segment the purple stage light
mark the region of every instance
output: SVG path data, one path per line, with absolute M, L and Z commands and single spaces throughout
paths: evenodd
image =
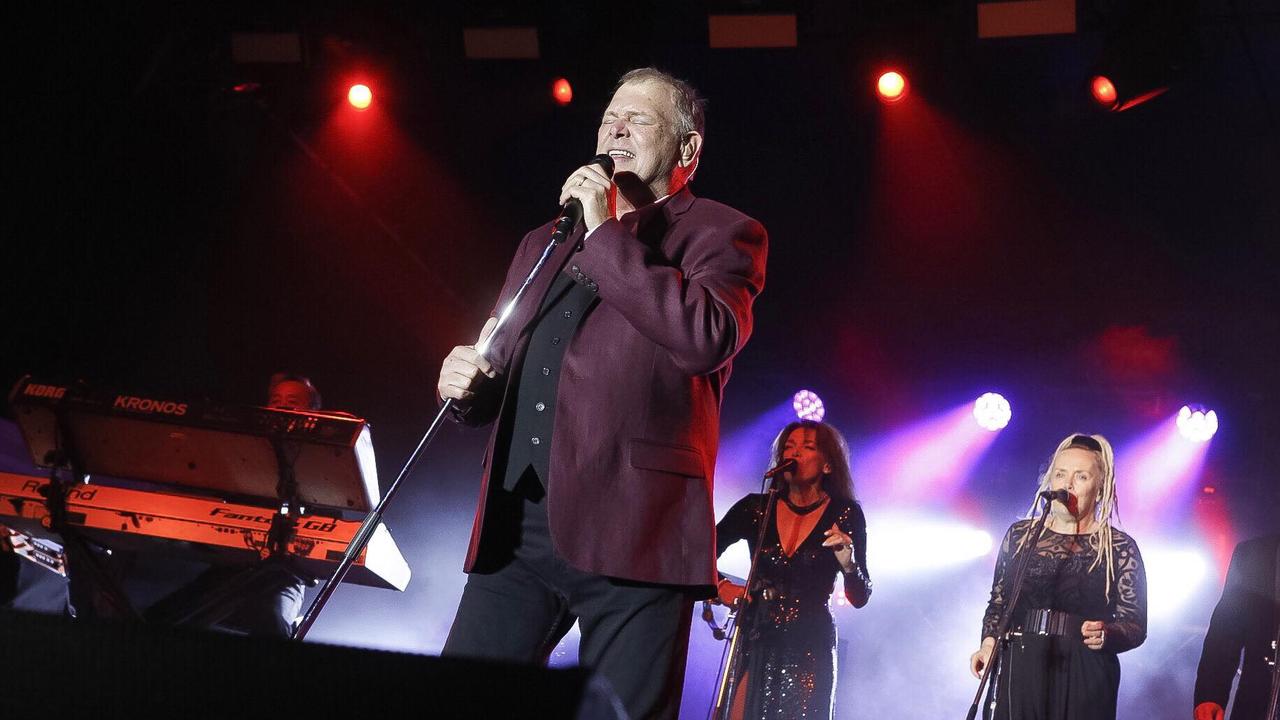
M 1117 495 L 1120 507 L 1124 508 L 1125 528 L 1136 536 L 1159 533 L 1168 523 L 1171 516 L 1188 512 L 1194 497 L 1200 494 L 1201 478 L 1210 442 L 1190 440 L 1186 437 L 1180 412 L 1176 417 L 1167 418 L 1139 437 L 1117 446 L 1115 456 Z
M 981 427 L 992 432 L 1000 430 L 1007 426 L 1012 416 L 1011 407 L 1008 401 L 1002 395 L 992 392 L 988 392 L 979 397 L 974 403 L 972 412 L 975 420 Z
M 858 484 L 858 492 L 885 504 L 910 504 L 928 499 L 939 501 L 952 495 L 965 483 L 969 473 L 997 437 L 997 433 L 987 431 L 974 422 L 971 405 L 966 403 L 873 440 L 852 455 L 853 474 Z
M 1176 422 L 1179 432 L 1184 438 L 1196 442 L 1206 442 L 1213 437 L 1219 426 L 1218 418 L 1215 411 L 1207 410 L 1202 407 L 1184 405 L 1177 414 Z
M 808 390 L 801 390 L 793 396 L 793 407 L 798 418 L 802 420 L 808 420 L 818 422 L 822 421 L 825 415 L 824 404 L 818 395 Z

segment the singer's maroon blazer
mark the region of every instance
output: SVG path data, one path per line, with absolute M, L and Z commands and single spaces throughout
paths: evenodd
M 565 354 L 557 394 L 546 500 L 553 546 L 572 566 L 590 573 L 657 583 L 708 585 L 715 582 L 715 539 L 712 482 L 718 444 L 720 404 L 733 359 L 751 335 L 753 301 L 764 285 L 767 238 L 761 223 L 721 203 L 694 197 L 687 188 L 660 203 L 599 226 L 575 254 L 582 227 L 552 255 L 551 268 L 559 267 L 598 294 L 600 301 L 584 317 Z M 485 384 L 473 404 L 456 415 L 469 425 L 488 424 L 500 416 L 509 383 L 529 342 L 531 316 L 551 285 L 554 273 L 546 272 L 531 287 L 486 354 L 498 371 L 498 378 Z M 547 243 L 550 224 L 526 234 L 511 264 L 496 309 L 501 309 L 513 296 Z M 499 423 L 495 423 L 485 458 L 481 494 L 465 568 L 470 573 L 481 554 L 487 497 L 500 478 L 490 476 Z

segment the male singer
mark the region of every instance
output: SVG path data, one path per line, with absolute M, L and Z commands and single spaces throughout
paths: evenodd
M 695 197 L 686 186 L 698 164 L 704 136 L 703 102 L 691 86 L 661 71 L 644 67 L 623 75 L 597 129 L 597 153 L 610 155 L 616 168 L 612 178 L 596 163 L 577 168 L 564 182 L 558 202 L 581 202 L 583 222 L 552 257 L 550 266 L 564 271 L 542 273 L 482 357 L 472 346 L 456 346 L 443 361 L 437 388 L 441 398 L 455 400 L 457 421 L 476 426 L 495 421 L 465 570 L 470 574 L 443 653 L 540 664 L 577 619 L 581 629 L 580 660 L 609 680 L 632 718 L 676 718 L 679 709 L 692 598 L 708 594 L 715 580 L 712 490 L 722 395 L 733 360 L 751 334 L 753 300 L 763 288 L 767 240 L 760 223 L 720 203 Z M 497 308 L 510 301 L 552 234 L 549 223 L 525 236 L 508 271 Z M 496 321 L 490 318 L 480 337 L 487 338 Z
M 1194 720 L 1223 720 L 1233 681 L 1239 668 L 1240 676 L 1231 713 L 1232 720 L 1262 719 L 1267 709 L 1273 676 L 1268 660 L 1274 660 L 1276 651 L 1271 646 L 1280 623 L 1280 536 L 1273 534 L 1247 540 L 1237 545 L 1232 555 L 1222 595 L 1212 615 L 1203 646 L 1194 689 Z

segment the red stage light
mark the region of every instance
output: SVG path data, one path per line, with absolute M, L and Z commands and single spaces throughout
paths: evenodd
M 1100 104 L 1108 108 L 1115 107 L 1117 100 L 1117 91 L 1113 83 L 1106 76 L 1098 75 L 1093 78 L 1091 84 L 1091 89 L 1094 99 Z
M 349 103 L 355 108 L 362 111 L 368 108 L 372 101 L 372 93 L 369 87 L 363 84 L 355 84 L 350 87 L 347 97 Z
M 903 99 L 907 92 L 907 82 L 905 76 L 896 71 L 888 71 L 881 74 L 877 80 L 876 89 L 881 101 L 888 103 L 895 103 Z
M 553 82 L 552 91 L 553 99 L 560 105 L 566 105 L 571 102 L 573 95 L 573 91 L 571 85 L 567 79 L 562 77 L 557 79 Z

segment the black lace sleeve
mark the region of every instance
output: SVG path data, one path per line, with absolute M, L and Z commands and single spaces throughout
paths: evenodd
M 1008 580 L 1007 573 L 1010 569 L 1011 561 L 1020 540 L 1030 521 L 1019 521 L 1010 526 L 1003 539 L 995 568 L 990 598 L 982 625 L 982 638 L 995 637 L 1001 616 L 1007 603 Z
M 1115 578 L 1112 590 L 1115 601 L 1115 620 L 1106 624 L 1106 649 L 1118 653 L 1138 647 L 1145 641 L 1147 633 L 1147 598 L 1145 568 L 1137 545 L 1130 536 L 1117 530 L 1113 532 L 1113 560 L 1115 564 Z
M 860 505 L 855 502 L 845 511 L 841 513 L 838 522 L 839 528 L 853 539 L 854 551 L 853 559 L 855 563 L 854 571 L 850 573 L 841 572 L 846 599 L 857 609 L 866 605 L 872 592 L 872 585 L 866 563 L 867 534 L 865 517 Z
M 763 495 L 750 494 L 737 501 L 716 525 L 716 557 L 720 556 L 731 545 L 740 540 L 746 539 L 753 543 L 758 533 L 757 525 L 760 515 L 759 511 Z

